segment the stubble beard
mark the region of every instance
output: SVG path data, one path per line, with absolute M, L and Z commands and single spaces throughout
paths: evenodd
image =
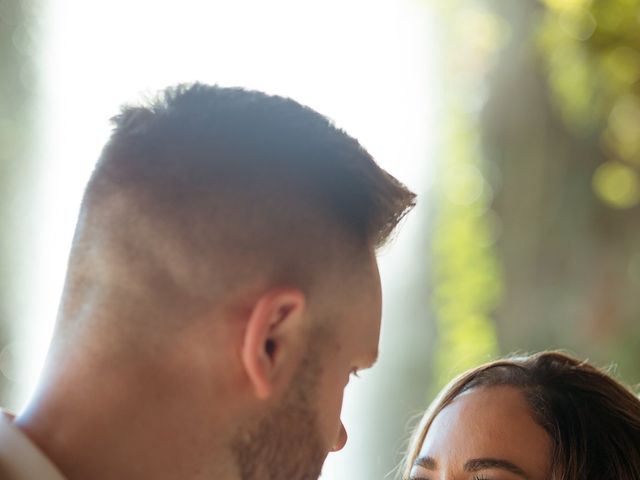
M 232 446 L 241 480 L 317 480 L 321 473 L 323 463 L 328 453 L 321 439 L 317 413 L 313 406 L 321 369 L 319 352 L 313 347 L 307 357 L 301 362 L 301 366 L 292 383 L 292 388 L 283 401 L 272 413 L 260 421 L 254 429 L 240 433 Z

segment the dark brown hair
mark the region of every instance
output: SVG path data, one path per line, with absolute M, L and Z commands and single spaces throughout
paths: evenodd
M 414 194 L 379 167 L 357 141 L 333 125 L 326 117 L 290 99 L 237 88 L 224 88 L 196 83 L 169 88 L 148 105 L 126 107 L 113 120 L 115 128 L 94 176 L 115 174 L 120 182 L 137 182 L 160 184 L 171 189 L 212 187 L 235 182 L 240 189 L 261 184 L 274 188 L 287 189 L 321 204 L 362 240 L 375 244 L 383 242 L 414 202 Z
M 241 89 L 196 84 L 168 88 L 147 104 L 126 107 L 113 120 L 115 127 L 87 186 L 70 260 L 67 288 L 77 289 L 113 278 L 120 292 L 128 294 L 136 290 L 162 292 L 167 305 L 178 305 L 177 298 L 165 294 L 172 291 L 186 297 L 208 297 L 214 292 L 263 274 L 273 282 L 288 283 L 307 289 L 319 270 L 341 264 L 346 268 L 360 256 L 384 243 L 400 220 L 413 205 L 415 195 L 376 164 L 360 144 L 320 114 L 289 99 Z
M 436 415 L 459 395 L 473 388 L 499 386 L 512 386 L 522 391 L 530 407 L 533 417 L 548 433 L 553 443 L 552 470 L 552 480 L 640 480 L 640 399 L 624 386 L 600 369 L 560 352 L 543 352 L 527 356 L 519 356 L 492 362 L 463 373 L 444 388 L 425 414 L 413 436 L 404 468 L 404 474 L 407 479 L 432 422 Z

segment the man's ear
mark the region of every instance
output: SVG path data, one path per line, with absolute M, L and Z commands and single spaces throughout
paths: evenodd
M 305 296 L 300 290 L 292 288 L 281 288 L 268 291 L 257 300 L 248 319 L 241 349 L 242 362 L 258 399 L 265 399 L 271 396 L 275 387 L 280 383 L 287 381 L 287 373 L 291 373 L 297 365 L 302 349 L 302 342 L 305 338 L 303 316 L 305 309 Z

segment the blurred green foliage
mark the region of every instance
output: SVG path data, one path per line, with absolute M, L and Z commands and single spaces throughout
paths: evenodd
M 640 214 L 637 159 L 638 91 L 635 62 L 638 34 L 638 1 L 530 1 L 491 0 L 492 9 L 511 25 L 511 35 L 490 74 L 489 95 L 482 112 L 482 141 L 485 157 L 499 174 L 492 206 L 502 220 L 502 232 L 496 246 L 502 265 L 504 294 L 495 316 L 502 353 L 558 348 L 566 349 L 599 365 L 617 364 L 619 376 L 632 385 L 640 379 L 640 303 L 636 297 L 640 287 L 636 259 L 640 257 Z
M 640 126 L 640 0 L 543 0 L 547 7 L 541 27 L 539 42 L 549 70 L 549 83 L 565 123 L 575 134 L 598 135 L 606 162 L 594 173 L 593 188 L 600 199 L 611 207 L 621 209 L 632 208 L 640 203 L 640 136 L 637 131 Z
M 434 1 L 447 28 L 444 44 L 446 90 L 442 155 L 435 197 L 438 215 L 433 236 L 433 301 L 438 335 L 434 367 L 437 388 L 463 369 L 509 352 L 564 348 L 599 365 L 617 364 L 622 377 L 632 384 L 640 372 L 640 307 L 635 294 L 640 286 L 640 146 L 640 0 L 474 0 Z
M 433 273 L 434 279 L 433 302 L 436 319 L 438 339 L 435 355 L 435 387 L 439 388 L 450 380 L 455 374 L 495 357 L 499 352 L 496 329 L 491 315 L 501 300 L 502 280 L 499 262 L 494 247 L 500 223 L 490 208 L 493 192 L 485 177 L 485 165 L 482 161 L 477 93 L 485 79 L 485 74 L 494 53 L 504 36 L 499 19 L 474 2 L 448 2 L 441 10 L 453 27 L 445 56 L 448 60 L 445 70 L 449 85 L 445 101 L 444 142 L 439 175 L 441 180 L 435 193 L 438 207 L 438 215 L 433 236 Z

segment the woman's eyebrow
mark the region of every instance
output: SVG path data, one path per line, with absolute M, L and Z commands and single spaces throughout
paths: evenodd
M 434 458 L 429 456 L 420 456 L 415 460 L 414 465 L 422 467 L 429 470 L 436 470 L 437 468 L 437 464 Z
M 508 471 L 521 477 L 526 480 L 530 478 L 523 469 L 512 463 L 506 460 L 491 458 L 479 458 L 473 459 L 467 461 L 464 466 L 465 471 L 474 472 L 486 469 L 500 469 Z

